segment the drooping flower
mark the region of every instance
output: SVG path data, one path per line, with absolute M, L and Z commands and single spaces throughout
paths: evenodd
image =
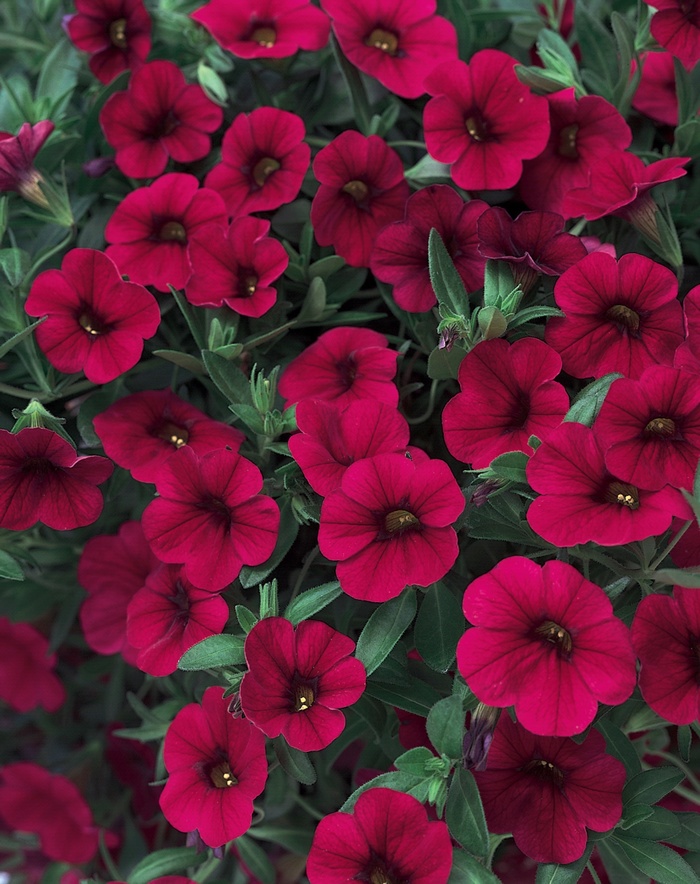
M 29 623 L 14 623 L 6 617 L 0 617 L 0 699 L 19 712 L 26 712 L 39 707 L 53 713 L 62 706 L 66 696 L 65 688 L 54 672 L 57 660 L 55 653 L 48 653 L 49 641 Z
M 677 126 L 679 112 L 673 56 L 667 52 L 647 52 L 641 58 L 641 79 L 632 100 L 632 105 L 635 110 L 666 126 Z
M 237 217 L 261 211 L 274 210 L 296 198 L 310 162 L 310 148 L 304 141 L 305 127 L 302 119 L 295 114 L 272 107 L 260 107 L 247 114 L 239 114 L 223 136 L 221 160 L 206 176 L 205 185 L 219 193 L 225 202 L 229 215 Z
M 428 268 L 428 242 L 431 229 L 435 227 L 443 241 L 468 292 L 474 291 L 483 285 L 485 260 L 478 249 L 476 221 L 488 206 L 481 200 L 465 201 L 448 185 L 432 185 L 420 189 L 408 198 L 405 209 L 405 219 L 388 225 L 380 231 L 372 248 L 370 266 L 374 276 L 393 285 L 393 296 L 399 307 L 410 312 L 422 312 L 428 310 L 437 303 Z
M 446 884 L 452 864 L 452 849 L 447 824 L 438 820 L 430 821 L 424 807 L 413 796 L 384 788 L 372 788 L 361 794 L 355 805 L 353 814 L 338 812 L 325 817 L 317 826 L 307 863 L 307 874 L 311 884 L 336 884 L 355 881 L 382 882 L 411 882 L 415 884 Z
M 130 192 L 117 207 L 105 228 L 105 238 L 109 244 L 106 253 L 119 268 L 120 273 L 143 285 L 152 285 L 160 291 L 168 292 L 168 284 L 180 289 L 184 287 L 191 274 L 191 265 L 188 253 L 188 241 L 196 232 L 217 226 L 224 227 L 227 221 L 226 208 L 219 194 L 207 188 L 199 188 L 199 182 L 192 174 L 170 173 L 159 178 L 150 185 Z
M 379 231 L 390 223 L 403 219 L 409 188 L 404 176 L 402 163 L 398 154 L 377 135 L 366 137 L 355 131 L 349 129 L 338 136 L 318 153 L 313 162 L 313 171 L 320 184 L 311 206 L 311 218 L 317 242 L 323 246 L 331 246 L 352 266 L 369 266 L 373 244 Z
M 302 621 L 296 628 L 283 617 L 268 617 L 259 621 L 247 636 L 245 643 L 245 654 L 248 667 L 240 686 L 240 704 L 246 717 L 269 737 L 283 736 L 290 746 L 303 751 L 317 751 L 326 747 L 339 736 L 345 726 L 345 717 L 339 710 L 356 702 L 364 691 L 366 679 L 363 663 L 351 656 L 356 646 L 351 639 L 322 622 L 311 620 Z
M 168 822 L 181 832 L 198 831 L 203 842 L 211 847 L 219 847 L 244 834 L 251 825 L 254 800 L 263 790 L 268 776 L 264 734 L 247 720 L 233 717 L 228 711 L 229 701 L 223 698 L 223 688 L 211 687 L 205 691 L 201 704 L 188 704 L 178 713 L 167 732 L 164 745 L 164 761 L 169 777 L 160 799 L 160 806 Z
M 630 378 L 639 378 L 644 370 L 653 364 L 672 364 L 675 350 L 684 338 L 681 306 L 677 298 L 677 280 L 671 270 L 643 255 L 625 254 L 617 261 L 609 255 L 598 251 L 588 255 L 563 274 L 555 285 L 554 296 L 558 307 L 564 311 L 565 317 L 550 317 L 545 328 L 545 341 L 561 354 L 564 371 L 578 378 L 599 377 L 611 372 L 618 372 Z
M 164 171 L 170 157 L 178 163 L 189 163 L 207 155 L 212 144 L 209 134 L 220 126 L 223 118 L 223 110 L 208 98 L 199 84 L 188 85 L 182 72 L 173 62 L 161 60 L 146 64 L 131 77 L 127 90 L 111 94 L 100 113 L 100 123 L 107 141 L 116 151 L 116 165 L 125 175 L 136 178 L 149 178 L 158 176 Z
M 160 323 L 160 311 L 154 296 L 141 285 L 123 280 L 115 263 L 105 253 L 92 249 L 76 248 L 65 254 L 60 270 L 45 270 L 35 279 L 25 304 L 25 310 L 31 316 L 49 316 L 35 331 L 37 343 L 52 365 L 60 371 L 70 373 L 83 370 L 88 380 L 98 384 L 108 383 L 133 367 L 141 357 L 144 341 L 155 334 Z
M 332 401 L 335 406 L 341 409 L 357 399 L 372 399 L 395 407 L 398 403 L 398 390 L 393 382 L 396 371 L 397 352 L 389 349 L 386 337 L 374 330 L 350 327 L 338 327 L 322 333 L 318 339 L 284 369 L 277 388 L 288 406 L 306 397 Z
M 190 17 L 206 28 L 218 44 L 235 56 L 242 58 L 281 58 L 293 55 L 300 49 L 311 51 L 322 49 L 329 40 L 330 22 L 326 15 L 307 0 L 212 0 L 192 13 Z
M 120 399 L 94 418 L 94 427 L 108 456 L 120 466 L 129 470 L 134 478 L 141 482 L 154 482 L 162 464 L 180 447 L 189 446 L 198 456 L 225 447 L 237 452 L 246 436 L 239 430 L 214 420 L 167 388 L 163 390 L 149 390 L 135 393 Z
M 439 460 L 413 461 L 399 454 L 382 454 L 353 463 L 343 475 L 340 488 L 327 496 L 323 502 L 319 532 L 319 544 L 322 554 L 337 562 L 337 575 L 343 591 L 354 598 L 382 602 L 399 595 L 407 585 L 426 586 L 441 579 L 452 568 L 458 553 L 457 537 L 452 525 L 464 509 L 464 498 L 447 464 Z
M 276 543 L 279 523 L 279 508 L 274 500 L 258 493 L 263 485 L 262 474 L 252 463 L 235 452 L 225 449 L 216 450 L 200 457 L 187 445 L 175 452 L 162 466 L 156 477 L 158 496 L 145 510 L 142 519 L 144 533 L 154 552 L 164 562 L 184 565 L 185 576 L 197 587 L 211 591 L 221 590 L 237 577 L 243 565 L 258 565 L 270 557 Z
M 615 826 L 622 816 L 622 790 L 627 776 L 623 764 L 605 752 L 605 742 L 601 734 L 592 729 L 580 744 L 569 738 L 535 736 L 505 714 L 499 719 L 489 753 L 487 770 L 474 773 L 482 800 L 489 830 L 495 833 L 512 833 L 518 847 L 535 861 L 546 863 L 571 863 L 583 854 L 587 839 L 587 828 L 597 832 L 607 831 Z
M 510 344 L 503 339 L 482 341 L 465 356 L 460 365 L 458 378 L 462 391 L 447 403 L 443 412 L 443 426 L 445 443 L 452 456 L 476 469 L 486 468 L 496 456 L 509 451 L 531 452 L 528 441 L 532 434 L 544 440 L 561 422 L 569 407 L 568 394 L 562 385 L 552 379 L 561 372 L 561 361 L 556 352 L 542 341 L 527 337 Z
M 76 14 L 66 17 L 64 25 L 70 39 L 78 49 L 90 53 L 89 66 L 94 76 L 104 83 L 109 83 L 120 73 L 125 70 L 137 71 L 144 63 L 151 49 L 151 19 L 141 0 L 75 0 Z
M 453 164 L 451 174 L 455 184 L 466 189 L 502 189 L 514 186 L 521 176 L 523 160 L 534 158 L 545 148 L 549 135 L 548 105 L 546 99 L 532 94 L 527 86 L 520 82 L 514 71 L 516 59 L 498 50 L 484 49 L 475 54 L 468 65 L 460 61 L 441 64 L 428 75 L 425 82 L 426 90 L 433 96 L 424 108 L 425 139 L 428 152 L 437 161 Z
M 30 528 L 39 521 L 53 529 L 68 530 L 92 524 L 99 516 L 103 507 L 103 497 L 97 486 L 109 478 L 114 467 L 107 458 L 96 456 L 78 456 L 73 446 L 55 432 L 41 427 L 27 427 L 14 434 L 0 429 L 0 528 L 18 531 Z
M 0 192 L 17 192 L 26 199 L 44 208 L 50 207 L 48 201 L 41 189 L 42 176 L 34 166 L 34 161 L 41 148 L 53 131 L 55 127 L 53 122 L 46 120 L 35 124 L 23 123 L 17 135 L 13 136 L 8 133 L 0 132 Z
M 343 52 L 358 69 L 374 77 L 391 92 L 406 98 L 417 98 L 425 93 L 424 81 L 427 74 L 442 61 L 457 62 L 457 35 L 454 25 L 436 13 L 436 0 L 327 0 L 323 0 L 322 5 L 333 21 L 333 29 Z
M 681 61 L 685 68 L 690 71 L 700 59 L 700 12 L 694 0 L 660 0 L 645 0 L 655 11 L 651 19 L 650 32 L 656 41 Z
M 616 706 L 628 699 L 636 684 L 636 662 L 627 627 L 613 615 L 613 608 L 606 594 L 567 563 L 551 560 L 543 567 L 520 555 L 500 561 L 491 571 L 473 581 L 464 592 L 463 614 L 472 625 L 457 646 L 457 661 L 460 672 L 478 700 L 495 707 L 515 706 L 516 719 L 534 735 L 569 736 L 583 732 L 595 717 L 599 702 Z

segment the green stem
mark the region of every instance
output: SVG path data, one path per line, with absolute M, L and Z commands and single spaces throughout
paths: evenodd
M 197 882 L 205 882 L 212 873 L 219 870 L 221 866 L 222 860 L 214 856 L 208 859 L 198 867 L 191 879 Z
M 426 146 L 424 142 L 408 140 L 399 140 L 387 142 L 388 146 L 393 148 L 400 147 L 407 147 L 416 148 L 424 150 L 427 150 Z
M 101 858 L 111 877 L 115 880 L 119 880 L 121 875 L 110 854 L 105 842 L 105 834 L 103 829 L 100 829 L 98 837 L 99 845 L 99 850 Z
M 70 229 L 67 234 L 57 245 L 38 255 L 31 266 L 25 278 L 31 278 L 36 272 L 39 267 L 55 254 L 63 250 L 70 242 L 74 235 L 74 230 Z
M 593 866 L 592 862 L 589 860 L 586 865 L 586 868 L 591 876 L 592 880 L 593 880 L 594 884 L 601 884 L 601 881 L 598 875 Z
M 304 558 L 301 569 L 295 583 L 289 600 L 287 604 L 291 603 L 300 591 L 303 581 L 307 574 L 311 566 L 320 552 L 319 546 L 317 544 Z
M 312 817 L 312 819 L 319 821 L 323 819 L 325 815 L 299 795 L 295 795 L 295 802 Z
M 689 520 L 679 531 L 663 552 L 655 559 L 650 563 L 648 570 L 651 571 L 655 571 L 661 563 L 670 553 L 675 547 L 689 528 L 693 523 L 693 520 Z
M 412 418 L 406 418 L 408 424 L 412 426 L 418 425 L 426 421 L 432 416 L 435 406 L 435 401 L 439 384 L 438 380 L 434 379 L 431 384 L 427 409 L 422 414 Z
M 335 36 L 331 34 L 331 44 L 335 58 L 344 80 L 351 100 L 356 121 L 361 132 L 365 135 L 369 135 L 371 117 L 369 103 L 365 88 L 358 71 L 347 59 L 340 48 Z

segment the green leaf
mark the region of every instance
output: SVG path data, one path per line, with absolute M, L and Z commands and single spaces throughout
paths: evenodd
M 15 559 L 4 550 L 0 550 L 0 579 L 4 579 L 16 581 L 23 581 L 25 577 L 20 565 Z
M 382 604 L 373 613 L 363 629 L 357 642 L 356 655 L 364 664 L 368 675 L 375 671 L 386 658 L 411 623 L 415 615 L 417 606 L 415 589 L 407 589 L 398 597 Z
M 367 790 L 373 788 L 390 788 L 396 791 L 408 793 L 412 789 L 421 786 L 424 782 L 424 778 L 400 771 L 391 772 L 382 774 L 365 783 L 353 792 L 343 805 L 339 808 L 340 812 L 350 813 L 351 812 L 358 798 Z
M 75 49 L 66 37 L 60 39 L 44 59 L 36 87 L 36 98 L 50 98 L 54 104 L 74 89 L 76 85 L 81 62 Z
M 596 842 L 596 848 L 602 860 L 611 884 L 649 884 L 649 877 L 638 870 L 618 845 L 614 838 L 609 837 Z
M 629 776 L 633 777 L 641 772 L 641 762 L 635 748 L 621 730 L 603 716 L 596 724 L 596 728 L 603 734 L 606 741 L 606 746 L 609 752 L 623 762 Z
M 30 336 L 37 327 L 45 321 L 48 317 L 44 316 L 29 325 L 0 345 L 0 359 L 2 358 L 24 339 Z
M 612 840 L 618 845 L 626 856 L 637 868 L 660 884 L 697 884 L 697 875 L 684 859 L 677 852 L 666 846 L 631 836 L 625 833 L 616 833 Z
M 280 845 L 297 854 L 303 856 L 308 855 L 313 839 L 313 829 L 291 828 L 286 826 L 264 825 L 255 825 L 246 833 L 248 837 L 268 841 L 276 845 Z
M 622 797 L 624 805 L 639 804 L 654 805 L 681 783 L 685 776 L 677 767 L 665 766 L 644 771 L 633 777 L 624 787 Z
M 446 247 L 438 231 L 433 227 L 429 234 L 428 253 L 429 272 L 432 286 L 439 303 L 444 305 L 452 314 L 469 318 L 470 310 L 468 296 L 462 280 Z
M 455 345 L 451 349 L 435 347 L 430 353 L 428 358 L 427 371 L 428 377 L 434 380 L 457 379 L 459 368 L 463 359 L 466 355 L 466 351 L 462 348 Z
M 291 497 L 286 497 L 283 501 L 280 508 L 280 521 L 278 538 L 274 549 L 269 559 L 262 564 L 254 567 L 244 566 L 241 570 L 239 578 L 243 588 L 250 588 L 262 582 L 283 560 L 296 540 L 299 529 L 299 524 L 292 511 Z
M 279 736 L 272 741 L 275 754 L 282 768 L 295 780 L 306 785 L 311 785 L 316 782 L 317 776 L 315 769 L 307 754 L 289 745 L 283 737 Z
M 339 581 L 332 581 L 300 593 L 287 607 L 284 615 L 295 627 L 299 623 L 311 617 L 324 608 L 342 594 Z
M 134 867 L 128 877 L 128 884 L 150 884 L 156 878 L 174 874 L 178 872 L 183 872 L 189 867 L 200 864 L 205 858 L 205 854 L 198 854 L 195 848 L 171 848 L 157 851 L 146 857 Z
M 203 375 L 205 371 L 204 365 L 201 360 L 196 357 L 189 354 L 178 351 L 165 349 L 153 350 L 154 355 L 180 367 L 197 375 Z
M 200 60 L 197 69 L 197 77 L 199 84 L 210 99 L 217 104 L 224 107 L 228 102 L 228 91 L 226 85 L 218 73 Z
M 255 842 L 249 837 L 244 835 L 238 838 L 233 842 L 235 847 L 239 854 L 242 861 L 248 868 L 254 877 L 263 884 L 275 884 L 276 878 L 275 870 L 265 851 Z
M 412 774 L 417 777 L 424 777 L 429 775 L 426 771 L 426 763 L 435 759 L 435 755 L 425 746 L 419 746 L 405 752 L 394 760 L 394 765 L 397 770 Z
M 252 404 L 249 380 L 238 366 L 212 351 L 202 350 L 202 357 L 204 364 L 211 379 L 230 404 L 237 403 Z
M 527 485 L 526 468 L 529 461 L 529 456 L 523 452 L 517 451 L 511 451 L 498 456 L 494 459 L 486 470 L 481 471 L 480 477 L 484 479 L 496 479 L 518 483 Z
M 501 884 L 500 879 L 475 858 L 462 850 L 454 849 L 452 870 L 447 884 Z
M 589 427 L 594 423 L 609 389 L 613 382 L 623 376 L 619 373 L 610 373 L 598 379 L 585 387 L 575 398 L 568 412 L 564 417 L 564 421 L 581 423 Z
M 185 671 L 195 671 L 239 665 L 245 663 L 244 646 L 244 639 L 240 636 L 223 634 L 210 636 L 200 641 L 187 650 L 178 662 L 178 669 Z
M 472 855 L 485 858 L 488 854 L 489 846 L 489 838 L 482 803 L 473 775 L 462 767 L 457 767 L 449 787 L 445 815 L 445 819 L 451 835 Z
M 506 261 L 486 260 L 484 287 L 484 307 L 492 306 L 502 308 L 503 303 L 515 288 L 512 270 Z
M 679 824 L 680 828 L 680 832 L 668 841 L 678 847 L 690 850 L 696 850 L 700 844 L 700 814 L 696 812 L 683 812 L 674 814 Z
M 426 726 L 428 735 L 433 745 L 439 753 L 453 760 L 461 760 L 463 751 L 462 747 L 465 724 L 465 716 L 461 698 L 456 695 L 452 695 L 439 701 L 431 710 L 427 718 Z
M 692 743 L 692 730 L 688 725 L 678 726 L 677 733 L 677 740 L 680 757 L 686 764 L 690 759 L 690 754 Z
M 581 877 L 592 852 L 593 845 L 589 845 L 586 849 L 583 855 L 577 860 L 571 863 L 566 864 L 556 863 L 543 863 L 538 866 L 536 877 L 535 884 L 575 884 Z
M 368 681 L 366 691 L 369 695 L 385 703 L 424 717 L 428 715 L 430 710 L 441 697 L 435 689 L 418 679 L 409 676 L 400 684 L 393 684 L 372 680 Z
M 654 572 L 654 581 L 668 585 L 677 585 L 689 588 L 700 588 L 700 571 L 697 567 L 689 569 L 660 569 Z
M 10 284 L 13 288 L 17 288 L 29 271 L 31 264 L 31 259 L 28 253 L 18 248 L 0 249 L 0 271 L 2 271 Z
M 648 808 L 648 813 L 644 819 L 630 826 L 625 826 L 624 830 L 634 837 L 648 840 L 670 842 L 681 834 L 681 827 L 676 815 L 671 811 L 661 807 Z M 695 846 L 700 844 L 698 840 Z M 624 815 L 627 816 L 627 810 Z
M 242 605 L 236 605 L 235 610 L 236 616 L 241 627 L 246 634 L 249 633 L 258 621 L 258 617 L 252 613 L 249 609 Z
M 446 672 L 454 662 L 457 643 L 465 632 L 465 623 L 460 602 L 455 597 L 446 587 L 438 583 L 430 587 L 423 597 L 414 630 L 416 648 L 426 664 L 437 671 Z

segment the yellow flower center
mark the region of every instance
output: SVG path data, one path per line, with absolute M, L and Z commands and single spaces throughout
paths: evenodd
M 252 171 L 252 176 L 254 181 L 259 187 L 263 187 L 268 177 L 274 172 L 280 168 L 280 164 L 276 159 L 269 157 L 264 157 L 256 163 Z
M 606 313 L 606 317 L 616 323 L 621 329 L 624 328 L 636 333 L 640 326 L 640 318 L 639 314 L 626 305 L 618 304 L 609 308 Z
M 611 503 L 617 503 L 632 510 L 637 510 L 639 506 L 638 489 L 634 486 L 616 481 L 610 483 L 605 495 L 606 500 Z
M 665 437 L 670 437 L 674 435 L 676 431 L 676 425 L 673 419 L 666 417 L 656 417 L 649 421 L 645 428 L 645 433 Z
M 98 326 L 99 324 L 91 317 L 86 313 L 82 313 L 78 320 L 82 328 L 89 334 L 93 336 L 97 336 L 103 334 L 102 330 Z
M 226 788 L 237 784 L 237 780 L 233 774 L 227 761 L 222 761 L 210 770 L 209 776 L 211 781 L 216 788 Z
M 392 57 L 396 55 L 398 47 L 398 38 L 393 32 L 378 28 L 372 31 L 365 41 L 365 46 L 376 48 L 384 52 Z
M 419 525 L 420 523 L 418 518 L 410 512 L 402 509 L 393 511 L 387 514 L 384 520 L 384 527 L 389 534 L 393 534 Z
M 358 203 L 362 203 L 367 198 L 369 191 L 367 186 L 362 180 L 351 180 L 342 187 L 343 192 L 348 194 Z
M 122 49 L 127 48 L 126 28 L 127 20 L 122 18 L 114 21 L 110 24 L 109 31 L 110 42 L 116 47 Z
M 569 656 L 572 651 L 573 645 L 571 636 L 569 632 L 557 623 L 551 620 L 547 620 L 535 629 L 536 634 L 545 640 L 555 645 L 564 655 Z
M 313 689 L 310 685 L 301 683 L 295 688 L 295 700 L 294 705 L 295 711 L 300 712 L 307 710 L 313 705 L 315 697 Z
M 559 137 L 559 143 L 558 152 L 561 156 L 574 159 L 578 157 L 578 153 L 576 145 L 576 138 L 579 127 L 577 124 L 572 124 L 560 130 Z
M 276 43 L 276 33 L 274 29 L 268 26 L 262 26 L 255 29 L 252 33 L 250 39 L 265 48 L 271 48 Z
M 157 433 L 158 438 L 170 443 L 176 448 L 180 448 L 187 444 L 189 436 L 186 430 L 171 423 L 167 423 Z

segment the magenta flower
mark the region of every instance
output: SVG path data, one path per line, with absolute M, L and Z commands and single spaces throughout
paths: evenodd
M 17 192 L 26 199 L 45 208 L 49 207 L 48 202 L 39 185 L 43 178 L 34 166 L 34 160 L 55 127 L 53 122 L 46 120 L 35 124 L 23 123 L 16 137 L 4 132 L 0 132 L 0 192 Z
M 141 482 L 154 483 L 160 468 L 175 451 L 184 446 L 189 446 L 198 456 L 227 447 L 237 452 L 245 438 L 241 431 L 213 419 L 168 389 L 137 392 L 120 399 L 94 418 L 94 427 L 103 445 L 106 454 L 120 466 L 129 470 L 134 478 Z
M 374 275 L 379 279 L 392 285 L 394 298 L 398 306 L 410 312 L 424 312 L 434 306 L 437 302 L 430 278 L 428 264 L 428 241 L 431 228 L 435 228 L 444 242 L 467 291 L 474 291 L 483 286 L 485 260 L 478 249 L 476 221 L 489 206 L 481 200 L 465 201 L 448 185 L 433 185 L 422 188 L 408 198 L 405 209 L 405 219 L 388 225 L 380 231 L 372 248 L 370 266 Z
M 220 126 L 223 118 L 223 110 L 207 98 L 200 85 L 188 85 L 181 70 L 170 61 L 160 60 L 145 65 L 132 75 L 127 90 L 111 95 L 100 112 L 100 122 L 107 141 L 116 151 L 116 165 L 125 175 L 136 178 L 156 177 L 164 171 L 170 157 L 178 163 L 187 163 L 206 157 L 212 144 L 209 134 Z
M 514 556 L 501 561 L 491 571 L 473 581 L 465 590 L 463 608 L 465 616 L 473 625 L 458 643 L 457 660 L 460 673 L 479 700 L 489 706 L 506 707 L 514 705 L 518 722 L 532 733 L 547 736 L 569 736 L 583 732 L 594 719 L 600 703 L 616 706 L 628 699 L 636 686 L 636 662 L 627 627 L 613 615 L 612 605 L 603 590 L 584 578 L 569 564 L 551 560 L 541 566 L 524 557 Z
M 687 70 L 691 71 L 700 58 L 700 11 L 695 0 L 653 0 L 645 0 L 655 11 L 651 20 L 650 33 L 658 43 L 679 59 Z
M 333 21 L 333 29 L 343 52 L 358 69 L 374 77 L 391 92 L 406 98 L 417 98 L 425 93 L 424 81 L 427 74 L 440 62 L 457 60 L 457 36 L 454 25 L 441 16 L 436 15 L 436 0 L 325 0 L 321 4 Z
M 528 440 L 532 434 L 544 440 L 561 422 L 569 407 L 569 398 L 564 387 L 553 379 L 561 370 L 561 361 L 556 352 L 541 341 L 531 338 L 523 338 L 511 344 L 502 339 L 483 341 L 467 354 L 461 362 L 458 375 L 461 391 L 448 402 L 443 412 L 443 428 L 446 447 L 454 457 L 476 469 L 486 468 L 496 456 L 509 451 L 531 452 Z
M 228 711 L 229 701 L 223 698 L 223 688 L 211 687 L 205 691 L 201 706 L 196 703 L 188 704 L 177 714 L 166 735 L 164 745 L 164 763 L 170 775 L 160 798 L 160 806 L 168 822 L 180 832 L 198 831 L 203 842 L 210 847 L 219 847 L 244 834 L 251 825 L 253 810 L 253 800 L 263 791 L 267 777 L 264 735 L 247 720 L 233 717 Z
M 272 210 L 292 201 L 298 194 L 310 161 L 310 147 L 304 142 L 305 130 L 303 120 L 295 114 L 272 107 L 260 107 L 247 114 L 238 114 L 223 136 L 221 160 L 206 176 L 205 185 L 219 193 L 225 202 L 229 215 L 237 217 L 255 212 Z
M 403 218 L 409 191 L 399 155 L 376 135 L 366 137 L 355 131 L 349 130 L 340 134 L 328 145 L 320 150 L 313 162 L 313 171 L 320 184 L 311 206 L 311 218 L 317 242 L 323 246 L 330 246 L 352 266 L 368 267 L 373 245 L 379 231 L 391 223 Z
M 587 828 L 597 832 L 604 832 L 614 827 L 622 816 L 622 791 L 626 776 L 623 764 L 605 752 L 605 742 L 601 734 L 592 729 L 580 744 L 569 738 L 535 736 L 504 714 L 500 717 L 489 752 L 487 770 L 474 773 L 483 803 L 489 832 L 512 833 L 517 846 L 536 862 L 571 863 L 583 855 L 587 839 Z
M 158 496 L 144 511 L 142 521 L 145 536 L 158 558 L 165 562 L 184 565 L 185 576 L 197 587 L 212 591 L 221 590 L 237 577 L 243 565 L 258 565 L 270 557 L 276 543 L 279 523 L 279 508 L 274 500 L 258 493 L 263 485 L 262 474 L 252 463 L 233 451 L 221 448 L 200 457 L 189 447 L 185 446 L 174 453 L 162 466 L 156 477 Z
M 535 157 L 545 148 L 549 135 L 548 104 L 543 97 L 533 95 L 527 87 L 519 81 L 514 71 L 516 59 L 498 50 L 484 49 L 475 54 L 468 65 L 460 61 L 441 64 L 430 73 L 425 82 L 426 90 L 433 96 L 424 108 L 424 123 L 426 146 L 430 155 L 441 162 L 454 164 L 451 171 L 454 182 L 464 189 L 502 189 L 514 186 L 521 176 L 523 160 Z
M 384 788 L 372 788 L 361 794 L 355 805 L 353 814 L 338 812 L 325 817 L 317 826 L 307 863 L 307 874 L 311 884 L 335 884 L 354 881 L 381 882 L 410 882 L 414 884 L 446 884 L 452 865 L 452 851 L 448 827 L 443 821 L 429 820 L 425 809 L 413 796 Z
M 190 17 L 206 28 L 218 44 L 235 56 L 242 58 L 281 58 L 293 55 L 300 49 L 311 51 L 322 49 L 328 41 L 330 26 L 329 18 L 307 0 L 212 0 L 192 13 Z
M 644 597 L 638 606 L 632 626 L 632 641 L 641 663 L 639 683 L 643 698 L 656 713 L 668 721 L 678 725 L 691 724 L 700 717 L 700 595 L 697 590 L 675 586 L 672 597 L 655 594 Z
M 57 661 L 56 653 L 49 653 L 49 641 L 29 623 L 14 623 L 6 617 L 0 617 L 0 700 L 19 712 L 26 712 L 40 707 L 49 712 L 56 712 L 65 701 L 66 693 L 62 683 L 54 672 Z
M 306 397 L 332 401 L 335 406 L 343 408 L 357 399 L 373 399 L 395 407 L 398 403 L 398 390 L 393 382 L 396 371 L 397 352 L 388 349 L 385 336 L 370 329 L 347 327 L 338 327 L 322 333 L 317 340 L 289 364 L 282 373 L 278 387 L 288 406 Z
M 677 281 L 671 270 L 643 255 L 625 254 L 618 260 L 598 250 L 588 255 L 563 274 L 555 285 L 554 295 L 557 305 L 567 315 L 548 319 L 545 331 L 545 341 L 561 354 L 564 370 L 576 378 L 599 377 L 611 372 L 618 372 L 630 378 L 639 378 L 645 369 L 656 364 L 672 364 L 675 349 L 684 339 L 682 309 L 677 297 Z
M 245 716 L 268 737 L 283 736 L 290 746 L 305 751 L 317 751 L 329 746 L 345 728 L 345 717 L 339 710 L 356 702 L 364 691 L 366 679 L 363 663 L 351 656 L 356 646 L 351 639 L 322 622 L 310 620 L 301 622 L 295 629 L 289 621 L 281 617 L 270 617 L 259 621 L 246 638 L 245 651 L 248 670 L 240 685 L 240 703 Z
M 678 125 L 679 110 L 676 90 L 675 69 L 673 57 L 669 52 L 647 52 L 641 56 L 641 79 L 633 98 L 632 105 L 635 110 L 644 114 L 660 124 L 674 127 Z
M 413 461 L 399 454 L 382 454 L 353 463 L 343 475 L 340 488 L 327 496 L 323 502 L 319 532 L 319 544 L 322 554 L 337 562 L 337 576 L 344 592 L 357 599 L 382 602 L 399 595 L 407 585 L 427 586 L 441 579 L 452 568 L 458 553 L 457 535 L 452 526 L 464 508 L 464 498 L 447 464 L 439 460 Z
M 667 486 L 659 491 L 648 491 L 621 480 L 606 469 L 603 451 L 593 431 L 581 424 L 566 422 L 552 432 L 537 450 L 527 465 L 527 477 L 531 487 L 541 495 L 530 504 L 526 517 L 532 529 L 550 543 L 562 547 L 593 541 L 608 546 L 623 544 L 660 534 L 669 528 L 673 515 L 685 516 L 690 510 L 679 492 Z
M 130 192 L 117 207 L 105 228 L 105 238 L 110 244 L 105 253 L 118 265 L 120 273 L 143 285 L 152 285 L 160 291 L 167 292 L 169 284 L 178 289 L 183 289 L 192 272 L 188 251 L 188 240 L 198 231 L 227 225 L 226 207 L 218 193 L 206 188 L 199 189 L 199 181 L 191 174 L 171 173 L 162 176 L 150 185 Z

